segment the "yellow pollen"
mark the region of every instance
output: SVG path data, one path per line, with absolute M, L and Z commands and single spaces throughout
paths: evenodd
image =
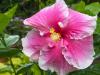
M 55 31 L 55 29 L 54 28 L 50 28 L 50 33 L 54 33 Z
M 53 41 L 57 41 L 56 42 L 60 40 L 61 36 L 60 33 L 55 32 L 55 30 L 56 29 L 52 28 L 50 30 L 51 35 L 50 33 L 50 37 Z

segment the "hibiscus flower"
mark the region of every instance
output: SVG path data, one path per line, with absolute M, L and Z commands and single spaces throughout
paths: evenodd
M 94 31 L 96 27 L 96 21 L 97 17 L 95 16 L 90 16 L 73 10 L 67 7 L 66 2 L 65 4 L 64 0 L 56 0 L 55 4 L 52 5 L 45 8 L 41 10 L 37 13 L 31 17 L 28 18 L 24 20 L 24 24 L 32 27 L 36 29 L 30 31 L 25 38 L 22 39 L 23 51 L 26 55 L 30 57 L 33 61 L 37 61 L 41 69 L 46 70 L 56 71 L 58 75 L 65 75 L 65 74 L 78 69 L 84 69 L 91 65 L 94 59 L 94 57 L 93 57 L 95 53 L 94 54 L 93 42 L 93 38 L 92 36 Z

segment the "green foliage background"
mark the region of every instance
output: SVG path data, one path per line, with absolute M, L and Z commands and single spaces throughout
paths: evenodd
M 49 72 L 51 71 L 45 71 L 41 70 L 35 62 L 30 62 L 28 57 L 27 57 L 22 53 L 21 38 L 25 36 L 26 34 L 31 28 L 23 25 L 22 21 L 26 18 L 34 14 L 38 11 L 44 7 L 45 7 L 54 3 L 56 1 L 54 0 L 0 0 L 0 75 L 57 75 L 54 73 Z M 78 11 L 92 16 L 97 15 L 98 17 L 97 23 L 97 27 L 95 32 L 94 35 L 94 48 L 96 53 L 95 58 L 95 60 L 92 65 L 88 68 L 83 70 L 79 70 L 68 74 L 71 75 L 100 75 L 100 0 L 66 0 L 66 2 L 70 8 L 74 9 Z

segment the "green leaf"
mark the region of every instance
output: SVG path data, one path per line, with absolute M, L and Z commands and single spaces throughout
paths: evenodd
M 3 66 L 5 67 L 0 67 L 0 73 L 8 72 L 12 72 L 12 67 L 7 65 Z
M 9 47 L 13 45 L 19 40 L 19 36 L 17 35 L 11 35 L 5 34 L 4 36 L 4 40 L 7 47 Z M 0 41 L 0 48 L 5 48 L 5 46 L 3 42 L 4 41 Z M 1 39 L 1 38 L 0 37 L 0 39 Z
M 88 5 L 87 5 L 85 9 L 90 11 L 93 15 L 97 15 L 100 11 L 100 3 L 99 2 L 95 2 L 93 3 L 92 3 Z
M 0 13 L 0 33 L 4 32 L 3 31 L 9 23 L 12 18 L 13 17 L 15 12 L 16 12 L 17 6 L 16 4 L 14 7 L 9 10 L 4 14 Z
M 3 31 L 8 24 L 10 20 L 10 18 L 5 15 L 1 13 L 0 14 L 0 33 Z
M 5 42 L 8 47 L 13 45 L 19 40 L 19 36 L 17 35 L 8 35 L 8 37 L 5 37 Z
M 94 45 L 95 55 L 95 59 L 100 57 L 100 34 L 94 34 Z
M 11 19 L 14 15 L 18 6 L 18 4 L 16 4 L 16 5 L 5 13 L 5 15 Z
M 34 64 L 32 68 L 32 70 L 34 74 L 35 75 L 43 75 L 41 74 L 42 72 L 38 66 L 37 64 Z
M 83 1 L 78 2 L 80 3 L 74 4 L 73 3 L 72 8 L 80 12 L 84 12 L 85 8 L 85 2 Z
M 100 75 L 100 64 L 95 64 L 91 65 L 89 68 L 82 70 L 76 71 L 69 74 L 70 75 Z
M 100 16 L 97 20 L 97 25 L 95 33 L 100 34 Z
M 28 63 L 30 64 L 26 64 L 17 69 L 17 74 L 24 73 L 25 72 L 30 68 L 32 68 L 30 67 L 34 64 L 32 63 Z
M 0 48 L 0 57 L 11 57 L 18 54 L 20 51 L 21 53 L 21 50 L 14 48 Z

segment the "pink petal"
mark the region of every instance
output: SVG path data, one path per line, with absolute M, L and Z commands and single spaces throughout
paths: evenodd
M 57 75 L 66 75 L 66 73 L 68 73 L 76 69 L 67 63 L 69 62 L 67 62 L 62 54 L 61 50 L 60 45 L 54 44 L 56 45 L 52 48 L 46 48 L 49 50 L 43 51 L 40 52 L 39 63 L 40 68 L 44 70 L 51 70 L 52 72 L 55 71 L 59 74 Z
M 55 27 L 57 28 L 58 22 L 62 22 L 67 18 L 68 14 L 68 10 L 67 6 L 64 1 L 65 0 L 58 1 L 60 0 L 57 0 L 56 3 L 43 9 L 31 17 L 28 18 L 24 20 L 24 24 L 26 25 L 30 25 L 37 28 L 38 29 L 42 31 L 46 31 L 47 32 L 49 28 L 54 26 Z
M 93 43 L 93 38 L 92 37 L 88 37 L 83 39 L 77 40 L 69 40 L 68 43 L 67 50 L 63 51 L 63 54 L 65 58 L 68 62 L 70 64 L 79 69 L 84 69 L 91 65 L 94 59 L 94 57 L 93 57 L 95 53 L 94 54 Z
M 92 16 L 94 17 L 84 14 L 83 14 L 79 12 L 75 11 L 71 9 L 69 9 L 69 13 L 68 22 L 67 26 L 64 32 L 68 33 L 67 34 L 66 36 L 71 38 L 72 39 L 81 39 L 89 36 L 92 35 L 96 27 L 96 24 L 97 16 Z
M 38 60 L 40 53 L 41 48 L 42 48 L 45 43 L 45 38 L 40 36 L 38 31 L 30 31 L 25 38 L 22 39 L 23 52 L 28 56 L 32 58 L 34 60 Z

